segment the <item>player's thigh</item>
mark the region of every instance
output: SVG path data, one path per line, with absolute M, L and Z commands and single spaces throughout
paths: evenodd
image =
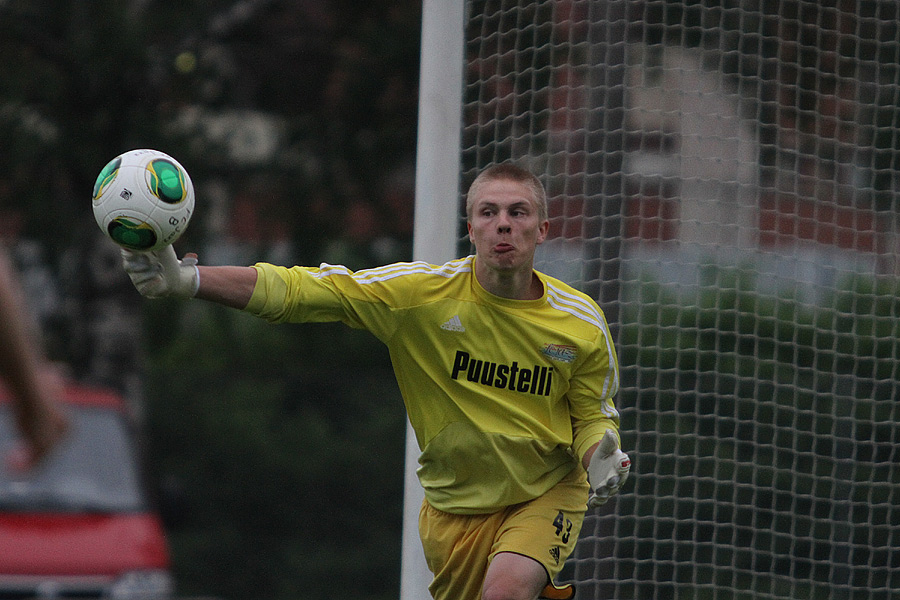
M 433 508 L 425 501 L 420 512 L 419 530 L 427 565 L 434 576 L 429 588 L 435 600 L 479 600 L 489 558 L 498 528 L 502 523 L 502 512 L 486 515 L 456 515 L 443 512 Z
M 532 600 L 537 597 L 548 581 L 548 575 L 543 565 L 531 558 L 510 552 L 502 552 L 494 555 L 484 579 L 482 600 L 513 599 Z

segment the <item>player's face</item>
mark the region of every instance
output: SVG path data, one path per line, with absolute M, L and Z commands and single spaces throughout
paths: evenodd
M 491 268 L 501 270 L 532 269 L 535 249 L 546 237 L 550 222 L 541 219 L 529 188 L 518 182 L 501 179 L 484 183 L 473 203 L 471 216 L 467 224 L 470 240 L 474 244 L 478 258 Z

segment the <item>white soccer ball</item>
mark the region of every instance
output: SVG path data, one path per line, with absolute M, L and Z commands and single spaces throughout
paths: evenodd
M 162 152 L 149 149 L 138 149 L 121 154 L 108 163 L 99 174 L 93 188 L 92 206 L 95 218 L 102 231 L 116 243 L 125 248 L 138 251 L 157 250 L 175 242 L 187 227 L 194 209 L 195 197 L 192 182 L 186 170 L 172 157 Z

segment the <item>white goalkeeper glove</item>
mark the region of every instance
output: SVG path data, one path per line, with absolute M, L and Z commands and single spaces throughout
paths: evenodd
M 589 482 L 593 490 L 588 502 L 588 508 L 595 508 L 604 504 L 619 491 L 627 479 L 631 469 L 631 461 L 628 455 L 619 449 L 617 437 L 612 430 L 607 430 L 591 458 L 587 469 Z
M 148 298 L 160 298 L 167 297 L 187 299 L 195 296 L 199 287 L 199 273 L 196 256 L 188 256 L 179 261 L 172 246 L 169 245 L 157 251 L 139 252 L 126 249 L 121 250 L 124 268 L 139 293 Z

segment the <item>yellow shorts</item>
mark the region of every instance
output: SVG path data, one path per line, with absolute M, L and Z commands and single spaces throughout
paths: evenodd
M 582 526 L 589 490 L 584 469 L 576 468 L 548 492 L 532 501 L 512 506 L 492 514 L 456 515 L 437 510 L 425 500 L 419 514 L 419 529 L 427 564 L 435 576 L 429 588 L 434 600 L 479 600 L 488 565 L 495 555 L 501 552 L 511 552 L 529 557 L 544 566 L 550 582 L 556 577 L 574 548 Z

